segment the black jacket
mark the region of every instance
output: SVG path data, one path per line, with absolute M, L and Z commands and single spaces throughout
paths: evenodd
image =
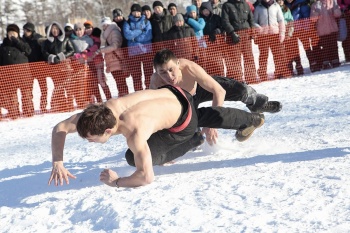
M 210 2 L 203 2 L 200 8 L 200 12 L 201 12 L 205 9 L 209 10 L 210 14 L 207 17 L 200 13 L 200 17 L 204 19 L 206 24 L 203 30 L 203 34 L 206 35 L 210 35 L 222 33 L 223 31 L 222 25 L 221 18 L 219 15 L 213 14 L 213 11 L 212 6 Z
M 15 40 L 10 40 L 10 39 L 6 37 L 0 47 L 0 64 L 1 66 L 17 64 L 28 63 L 28 56 L 31 52 L 31 49 L 29 45 L 20 38 L 18 38 Z
M 116 22 L 114 21 L 118 26 L 121 30 L 121 32 L 123 39 L 122 43 L 121 48 L 128 47 L 127 42 L 128 42 L 124 35 L 124 31 L 123 26 L 126 21 L 127 21 L 124 17 L 123 20 L 119 22 Z
M 254 17 L 252 12 L 249 6 L 246 2 L 245 0 L 229 0 L 223 4 L 221 17 L 222 19 L 222 25 L 224 30 L 229 34 L 233 32 L 234 31 L 238 31 L 255 27 L 254 24 Z
M 180 27 L 174 25 L 172 28 L 165 33 L 164 34 L 163 38 L 169 42 L 166 42 L 166 46 L 173 51 L 174 51 L 175 55 L 180 58 L 187 58 L 185 59 L 193 60 L 196 55 L 197 55 L 198 47 L 198 42 L 197 42 L 193 28 L 185 24 L 184 26 Z
M 65 59 L 74 55 L 75 51 L 73 45 L 70 40 L 69 38 L 65 37 L 64 31 L 62 27 L 59 23 L 55 22 L 54 21 L 49 27 L 47 31 L 50 32 L 51 30 L 52 25 L 55 24 L 60 28 L 60 32 L 59 36 L 55 37 L 50 33 L 45 41 L 43 42 L 42 49 L 43 56 L 45 61 L 48 61 L 48 59 L 51 54 L 53 55 L 57 55 L 61 53 L 65 54 L 64 55 L 64 59 Z
M 151 20 L 152 32 L 153 38 L 152 42 L 158 42 L 163 41 L 163 33 L 166 33 L 173 25 L 173 18 L 168 12 L 165 8 L 162 16 L 156 15 L 158 14 L 153 13 Z
M 43 40 L 44 37 L 41 35 L 35 32 L 34 31 L 32 35 L 30 38 L 23 36 L 23 40 L 27 43 L 28 43 L 31 48 L 31 52 L 28 57 L 29 61 L 30 62 L 34 62 L 43 61 L 44 59 L 42 53 L 41 44 L 40 40 Z

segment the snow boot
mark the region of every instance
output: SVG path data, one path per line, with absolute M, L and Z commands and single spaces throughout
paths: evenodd
M 237 130 L 235 135 L 236 139 L 240 142 L 246 141 L 253 133 L 255 130 L 256 129 L 260 127 L 264 124 L 264 115 L 262 114 L 256 113 L 252 113 L 252 124 L 242 129 Z

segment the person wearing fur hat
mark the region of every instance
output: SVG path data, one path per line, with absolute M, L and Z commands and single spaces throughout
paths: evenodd
M 16 72 L 16 76 L 13 80 L 8 80 L 0 86 L 8 90 L 8 94 L 5 99 L 4 106 L 8 111 L 8 117 L 13 118 L 17 118 L 20 116 L 18 99 L 17 94 L 17 88 L 20 88 L 22 96 L 22 107 L 24 116 L 32 116 L 34 113 L 34 108 L 32 100 L 33 79 L 28 66 L 22 65 L 24 66 L 18 66 L 19 70 Z M 6 29 L 7 33 L 0 47 L 0 66 L 3 66 L 19 64 L 25 64 L 29 61 L 28 57 L 31 52 L 31 48 L 19 35 L 20 31 L 19 27 L 15 24 L 9 24 Z
M 149 54 L 152 52 L 152 29 L 150 21 L 145 18 L 145 15 L 141 15 L 142 7 L 138 4 L 133 4 L 131 7 L 129 18 L 123 25 L 124 35 L 128 42 L 128 52 L 129 60 L 132 65 L 129 65 L 129 71 L 133 79 L 134 87 L 135 91 L 143 90 L 141 63 L 143 64 L 144 73 L 145 79 L 145 86 L 148 87 L 149 86 L 150 78 L 153 72 L 152 59 L 152 55 Z
M 41 50 L 42 46 L 41 46 L 44 41 L 46 38 L 35 31 L 35 27 L 33 23 L 29 22 L 27 22 L 23 27 L 23 40 L 27 42 L 31 48 L 31 52 L 28 57 L 30 63 L 42 61 L 44 61 L 44 58 Z M 40 102 L 40 110 L 42 113 L 46 112 L 47 100 L 47 84 L 46 77 L 36 65 L 37 64 L 30 64 L 30 69 L 32 74 L 38 81 L 41 93 Z
M 65 62 L 66 59 L 73 56 L 75 52 L 74 47 L 69 38 L 66 39 L 64 29 L 59 23 L 54 21 L 49 26 L 47 30 L 47 37 L 42 46 L 42 48 L 44 59 L 53 66 L 47 69 L 48 76 L 53 78 L 54 86 L 55 86 L 51 100 L 51 111 L 54 112 L 68 111 L 72 110 L 73 104 L 68 102 L 65 96 L 65 90 L 69 91 L 68 90 L 69 84 L 67 84 L 67 80 L 71 75 L 69 65 L 69 63 Z
M 172 19 L 172 15 L 165 9 L 162 2 L 158 1 L 154 1 L 152 7 L 153 5 L 153 14 L 151 20 L 153 38 L 152 42 L 159 42 L 163 41 L 163 34 L 169 30 L 173 25 Z M 161 44 L 160 47 L 162 47 Z
M 110 17 L 103 17 L 100 24 L 103 30 L 102 37 L 105 41 L 105 46 L 100 49 L 96 51 L 96 54 L 104 53 L 104 55 L 106 66 L 106 72 L 111 73 L 116 82 L 118 91 L 118 96 L 120 97 L 124 95 L 128 94 L 128 87 L 126 81 L 126 77 L 122 61 L 125 57 L 121 49 L 123 38 L 121 30 L 116 23 L 111 21 Z

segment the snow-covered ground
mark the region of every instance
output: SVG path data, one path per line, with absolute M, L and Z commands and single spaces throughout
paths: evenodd
M 229 130 L 219 130 L 220 141 L 214 148 L 204 144 L 200 151 L 188 153 L 171 166 L 155 167 L 156 181 L 150 185 L 139 188 L 112 188 L 99 183 L 99 174 L 103 168 L 112 168 L 122 177 L 133 173 L 134 168 L 128 166 L 124 158 L 126 144 L 123 137 L 114 137 L 105 145 L 89 143 L 75 135 L 68 135 L 65 147 L 65 165 L 77 178 L 68 185 L 60 186 L 47 185 L 51 169 L 51 159 L 50 144 L 52 127 L 59 121 L 69 117 L 72 113 L 38 115 L 32 118 L 0 123 L 0 228 L 0 232 L 164 232 L 218 232 L 330 232 L 339 233 L 350 232 L 350 78 L 350 65 L 346 64 L 338 68 L 296 78 L 261 83 L 253 86 L 257 91 L 283 103 L 283 110 L 277 114 L 265 114 L 266 122 L 248 141 L 241 143 L 235 141 L 234 132 Z M 246 109 L 242 103 L 225 103 L 229 106 Z

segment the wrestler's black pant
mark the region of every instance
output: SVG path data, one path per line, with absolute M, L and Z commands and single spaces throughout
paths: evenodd
M 257 93 L 253 88 L 242 82 L 240 82 L 234 79 L 220 76 L 213 76 L 213 79 L 219 83 L 223 88 L 226 92 L 225 101 L 240 101 L 244 103 L 248 107 L 255 107 L 255 105 L 260 105 L 263 100 L 264 104 L 268 99 L 267 96 L 262 95 Z M 197 109 L 200 103 L 213 100 L 213 94 L 203 88 L 199 85 L 197 85 L 196 93 L 193 98 L 195 108 Z
M 155 133 L 151 136 L 147 142 L 151 151 L 153 165 L 161 165 L 182 156 L 194 147 L 191 141 L 198 127 L 220 128 L 225 129 L 236 129 L 244 128 L 251 125 L 253 120 L 251 113 L 239 109 L 220 107 L 202 107 L 196 111 L 192 111 L 192 118 L 189 126 L 185 130 L 178 133 L 171 133 L 167 130 L 162 130 Z M 134 157 L 133 153 L 129 148 L 125 155 L 128 165 L 135 166 Z M 198 113 L 198 119 L 196 118 Z

